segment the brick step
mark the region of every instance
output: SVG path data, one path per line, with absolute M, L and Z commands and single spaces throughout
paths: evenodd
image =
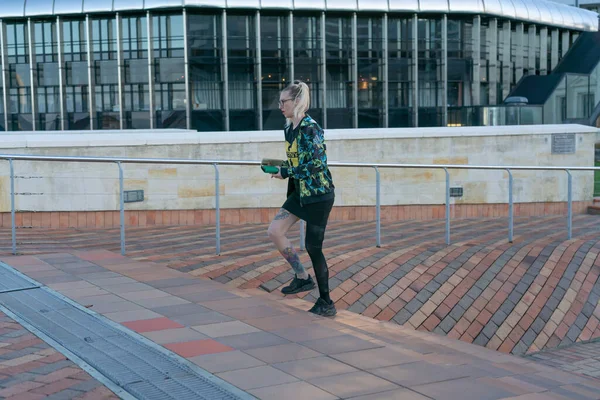
M 600 215 L 600 205 L 595 205 L 591 206 L 588 206 L 587 213 L 593 215 Z

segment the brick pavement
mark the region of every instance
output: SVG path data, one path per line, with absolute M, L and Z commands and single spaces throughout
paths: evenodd
M 578 344 L 557 348 L 535 353 L 527 356 L 528 359 L 566 371 L 600 379 L 600 340 L 596 340 L 585 343 L 584 345 Z
M 0 398 L 12 400 L 35 400 L 44 398 L 48 400 L 71 399 L 85 400 L 118 399 L 110 390 L 78 366 L 6 315 L 0 312 Z
M 505 354 L 450 338 L 342 311 L 334 318 L 327 319 L 306 313 L 310 303 L 298 298 L 283 298 L 259 289 L 241 290 L 203 279 L 147 261 L 137 261 L 106 251 L 70 252 L 33 256 L 1 257 L 2 261 L 77 302 L 159 344 L 260 399 L 424 399 L 462 400 L 469 398 L 481 400 L 512 399 L 599 399 L 600 381 L 561 371 L 530 360 Z
M 345 309 L 380 320 L 390 321 L 420 330 L 438 333 L 507 353 L 525 354 L 600 337 L 600 281 L 600 216 L 576 215 L 573 221 L 573 239 L 567 241 L 565 216 L 515 218 L 514 243 L 507 243 L 507 222 L 505 218 L 452 220 L 452 245 L 444 245 L 444 220 L 385 222 L 382 227 L 382 247 L 374 247 L 374 222 L 334 222 L 329 227 L 325 244 L 325 254 L 329 261 L 332 296 L 340 309 Z M 277 294 L 282 286 L 293 277 L 291 270 L 266 237 L 266 225 L 222 226 L 222 255 L 215 255 L 214 226 L 184 226 L 127 228 L 127 255 L 135 259 L 156 262 L 174 269 L 243 289 L 259 288 Z M 18 229 L 19 249 L 24 255 L 50 251 L 104 248 L 119 251 L 118 229 L 94 230 L 70 229 L 60 230 Z M 316 291 L 296 296 L 313 302 L 316 298 Z M 300 259 L 307 265 L 311 265 L 308 256 L 303 252 Z M 6 255 L 10 240 L 3 240 L 5 247 L 0 249 Z M 8 239 L 9 230 L 1 230 L 0 238 Z M 297 245 L 298 231 L 293 231 L 290 235 Z

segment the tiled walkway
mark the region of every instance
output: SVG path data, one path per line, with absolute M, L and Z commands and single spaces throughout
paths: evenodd
M 111 391 L 64 356 L 4 314 L 0 312 L 0 398 L 12 400 L 63 399 L 91 400 L 110 399 L 119 399 Z
M 1 257 L 2 261 L 84 306 L 148 338 L 260 399 L 449 399 L 600 399 L 600 381 L 561 371 L 532 361 L 438 335 L 368 318 L 343 310 L 333 319 L 318 317 L 304 311 L 311 305 L 303 299 L 285 299 L 258 289 L 240 290 L 174 270 L 149 261 L 136 261 L 108 251 L 99 250 L 31 256 Z
M 375 224 L 360 222 L 331 223 L 326 237 L 325 252 L 331 271 L 332 296 L 338 307 L 380 320 L 392 322 L 423 331 L 430 331 L 506 353 L 526 354 L 600 337 L 600 256 L 600 216 L 576 215 L 573 222 L 573 239 L 566 241 L 566 216 L 516 218 L 513 243 L 507 243 L 507 222 L 505 218 L 452 220 L 451 246 L 444 245 L 444 220 L 384 222 L 382 228 L 382 248 L 375 247 Z M 183 272 L 224 283 L 229 287 L 245 289 L 260 288 L 280 296 L 279 289 L 292 278 L 291 270 L 266 237 L 266 225 L 222 226 L 221 256 L 215 255 L 215 226 L 164 226 L 127 229 L 127 255 L 137 260 L 157 262 Z M 98 249 L 119 250 L 119 230 L 115 229 L 93 231 L 76 229 L 59 230 L 20 229 L 18 249 L 24 254 L 75 249 Z M 0 232 L 4 254 L 9 254 L 9 230 Z M 315 302 L 316 292 L 297 296 Z M 310 266 L 308 254 L 302 253 L 301 260 Z M 297 229 L 290 237 L 298 239 Z

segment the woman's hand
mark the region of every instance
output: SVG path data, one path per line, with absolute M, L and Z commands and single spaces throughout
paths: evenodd
M 277 167 L 278 171 L 276 174 L 272 174 L 271 177 L 272 178 L 280 179 L 284 179 L 281 174 L 281 168 L 279 167 Z

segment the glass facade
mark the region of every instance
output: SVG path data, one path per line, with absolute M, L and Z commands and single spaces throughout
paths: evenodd
M 184 10 L 175 6 L 170 9 L 75 16 L 3 20 L 5 80 L 0 87 L 7 95 L 0 98 L 0 113 L 7 109 L 7 127 L 0 117 L 0 128 L 9 130 L 186 128 L 204 131 L 280 129 L 284 121 L 277 104 L 279 92 L 294 79 L 304 80 L 311 89 L 311 115 L 327 128 L 353 128 L 480 125 L 497 118 L 495 109 L 523 76 L 549 73 L 573 42 L 579 30 L 553 27 L 482 15 L 460 14 L 306 11 L 191 8 Z M 575 88 L 597 84 L 570 77 L 565 99 L 576 99 L 576 109 L 566 100 L 564 112 L 565 118 L 576 118 L 595 101 L 593 94 L 574 93 Z M 557 98 L 551 112 L 561 109 Z M 524 120 L 539 120 L 538 112 Z
M 86 21 L 82 19 L 61 22 L 62 34 L 62 55 L 64 66 L 65 114 L 65 128 L 71 130 L 84 130 L 91 128 L 89 101 L 90 85 L 88 71 L 88 63 Z
M 152 50 L 154 61 L 154 74 L 153 78 L 154 88 L 154 103 L 156 119 L 155 128 L 186 128 L 186 109 L 184 37 L 183 14 L 178 14 L 152 16 Z
M 122 52 L 123 66 L 123 103 L 124 129 L 135 129 L 150 128 L 150 105 L 148 36 L 147 17 L 142 15 L 122 17 L 121 22 Z
M 31 82 L 30 59 L 29 42 L 30 38 L 28 26 L 27 22 L 6 23 L 6 51 L 7 57 L 6 62 L 8 70 L 8 80 L 6 89 L 8 96 L 8 103 L 7 107 L 8 117 L 8 130 L 15 131 L 28 131 L 33 130 L 32 105 L 33 94 Z
M 259 128 L 260 110 L 263 106 L 258 104 L 259 77 L 256 72 L 260 57 L 257 50 L 256 29 L 256 14 L 246 14 L 233 14 L 227 15 L 227 60 L 228 66 L 227 75 L 229 84 L 228 88 L 230 130 L 234 131 L 243 130 L 255 130 Z

